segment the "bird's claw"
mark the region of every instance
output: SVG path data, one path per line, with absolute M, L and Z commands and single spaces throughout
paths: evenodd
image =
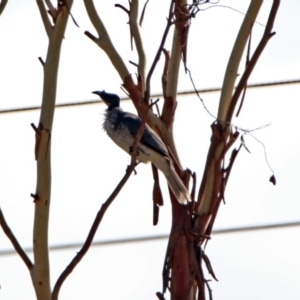
M 139 161 L 135 161 L 134 167 L 135 166 L 136 167 L 140 162 Z M 129 165 L 127 165 L 126 172 L 128 172 L 128 171 L 131 166 Z M 133 169 L 134 175 L 137 175 L 137 172 L 135 168 Z

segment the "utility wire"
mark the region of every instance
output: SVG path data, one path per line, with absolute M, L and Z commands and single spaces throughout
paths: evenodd
M 264 83 L 250 84 L 246 87 L 248 88 L 257 88 L 273 86 L 281 85 L 285 85 L 296 84 L 300 83 L 300 79 L 295 80 L 280 81 Z M 97 104 L 102 101 L 100 100 L 91 100 L 87 101 L 82 101 L 66 103 L 56 104 L 56 108 L 66 107 L 73 106 L 89 105 L 93 104 Z M 36 110 L 40 109 L 40 106 L 29 106 L 31 107 L 13 108 L 0 110 L 0 114 L 10 113 L 21 112 Z M 209 88 L 207 89 L 201 89 L 196 91 L 200 94 L 206 93 L 217 92 L 221 91 L 221 88 Z M 188 90 L 190 91 L 186 91 L 178 92 L 177 95 L 180 96 L 195 94 L 195 90 Z M 162 94 L 154 94 L 150 97 L 155 98 L 162 97 Z M 125 101 L 130 99 L 129 98 L 122 98 L 121 101 Z
M 262 225 L 249 226 L 218 229 L 212 231 L 212 235 L 225 234 L 229 234 L 234 233 L 256 231 L 260 230 L 279 229 L 300 226 L 300 221 L 294 221 L 296 222 L 277 223 Z M 157 241 L 166 239 L 170 236 L 166 234 L 160 235 L 148 236 L 128 238 L 109 240 L 103 241 L 96 241 L 92 243 L 92 247 L 99 246 L 104 246 L 120 244 L 137 243 L 153 241 Z M 78 249 L 82 247 L 83 243 L 73 243 L 67 244 L 53 245 L 49 246 L 49 250 L 52 251 L 72 249 Z M 5 256 L 10 255 L 17 254 L 14 249 L 6 249 L 4 250 L 0 250 L 0 256 Z M 27 247 L 29 248 L 24 248 L 25 252 L 32 252 L 34 249 Z

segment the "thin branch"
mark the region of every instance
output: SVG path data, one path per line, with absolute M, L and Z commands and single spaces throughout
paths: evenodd
M 138 5 L 139 1 L 137 0 L 133 0 L 130 3 L 129 23 L 132 36 L 134 40 L 136 47 L 138 55 L 139 60 L 138 67 L 138 73 L 141 77 L 142 83 L 142 92 L 146 91 L 145 90 L 146 64 L 146 57 L 139 28 L 138 25 Z
M 133 171 L 135 167 L 135 160 L 131 158 L 131 163 L 125 174 L 115 189 L 106 201 L 102 205 L 96 216 L 89 233 L 81 249 L 62 273 L 55 284 L 52 295 L 52 300 L 57 300 L 60 289 L 62 285 L 65 280 L 70 274 L 88 251 L 93 240 L 97 230 L 106 212 L 109 207 L 121 190 L 129 178 Z
M 2 14 L 8 2 L 8 0 L 1 0 L 0 5 L 0 16 Z
M 165 124 L 166 130 L 161 132 L 164 142 L 169 146 L 181 169 L 182 169 L 179 156 L 177 150 L 174 140 L 173 130 L 171 130 L 173 126 L 174 118 L 177 105 L 177 93 L 179 72 L 180 68 L 181 60 L 184 56 L 184 52 L 186 48 L 186 45 L 188 37 L 188 32 L 187 27 L 190 21 L 182 21 L 189 13 L 189 12 L 186 6 L 187 3 L 186 0 L 179 0 L 175 1 L 174 14 L 175 21 L 173 22 L 175 26 L 173 34 L 172 47 L 169 61 L 168 62 L 168 70 L 166 76 L 165 94 L 164 101 L 161 118 Z
M 190 21 L 186 20 L 182 21 L 189 13 L 189 12 L 186 6 L 186 0 L 179 0 L 181 1 L 176 1 L 174 14 L 175 18 L 174 25 L 175 23 L 175 29 L 173 35 L 172 47 L 171 51 L 169 67 L 167 79 L 166 96 L 172 98 L 172 104 L 168 103 L 165 103 L 165 106 L 172 107 L 174 108 L 176 101 L 179 71 L 182 54 L 188 38 L 188 32 L 187 27 Z M 170 117 L 173 118 L 174 116 L 174 112 L 173 110 Z M 164 111 L 162 114 L 164 119 L 168 116 L 164 116 Z
M 43 59 L 41 58 L 43 57 L 38 57 L 38 59 L 44 68 L 45 64 L 45 63 Z
M 147 5 L 149 1 L 150 0 L 147 0 L 144 5 L 141 15 L 139 22 L 139 26 L 143 27 L 142 26 L 142 25 L 144 18 Z
M 203 216 L 199 220 L 199 230 L 201 234 L 205 234 L 203 231 L 211 218 L 210 214 L 218 201 L 218 196 L 223 180 L 220 171 L 222 168 L 221 164 L 226 152 L 224 151 L 227 139 L 230 134 L 230 130 L 228 126 L 226 126 L 225 119 L 230 102 L 239 64 L 249 35 L 251 31 L 253 20 L 255 20 L 261 5 L 262 0 L 252 0 L 239 32 L 229 60 L 225 74 L 220 100 L 218 115 L 218 122 L 215 122 L 212 126 L 212 133 L 211 144 L 208 152 L 206 164 L 198 196 L 196 207 L 197 214 Z
M 58 13 L 56 9 L 53 5 L 51 1 L 52 0 L 45 0 L 45 2 L 49 10 L 48 11 L 49 13 L 53 19 L 54 21 L 57 17 L 57 15 Z
M 129 15 L 130 11 L 122 5 L 120 4 L 115 4 L 115 8 L 116 7 L 120 8 Z
M 91 21 L 98 34 L 98 38 L 95 37 L 87 31 L 84 33 L 95 42 L 107 55 L 112 63 L 123 81 L 127 76 L 131 76 L 126 66 L 121 57 L 115 48 L 103 23 L 94 6 L 93 0 L 84 0 L 85 7 Z
M 143 118 L 131 148 L 131 161 L 130 165 L 127 169 L 125 174 L 119 183 L 111 194 L 108 198 L 102 205 L 96 216 L 88 235 L 81 249 L 62 273 L 55 284 L 52 295 L 52 300 L 57 300 L 60 289 L 63 283 L 69 275 L 74 269 L 78 264 L 87 252 L 91 245 L 98 228 L 107 210 L 121 190 L 131 175 L 134 170 L 136 166 L 137 147 L 140 140 L 143 134 L 147 120 L 147 113 Z M 147 107 L 150 109 L 151 105 Z
M 271 9 L 266 27 L 263 36 L 254 53 L 251 59 L 238 84 L 231 101 L 230 106 L 228 110 L 226 120 L 230 122 L 232 118 L 236 104 L 238 100 L 243 89 L 247 83 L 247 81 L 251 74 L 257 62 L 265 47 L 270 39 L 275 33 L 272 31 L 277 12 L 280 4 L 280 0 L 273 0 L 272 8 Z
M 150 95 L 151 94 L 150 85 L 151 78 L 158 62 L 160 58 L 162 52 L 164 48 L 164 45 L 168 35 L 170 28 L 172 25 L 171 19 L 172 19 L 174 12 L 173 13 L 174 7 L 174 1 L 171 1 L 169 11 L 169 15 L 167 20 L 167 24 L 165 29 L 163 35 L 160 45 L 156 54 L 153 62 L 148 73 L 146 80 L 146 88 L 145 92 L 144 101 L 147 103 L 149 103 Z
M 229 175 L 224 179 L 224 169 L 223 167 L 225 155 L 237 137 L 236 133 L 233 133 L 228 126 L 224 127 L 224 122 L 220 121 L 214 123 L 212 127 L 213 131 L 211 139 L 211 143 L 203 176 L 203 178 L 199 192 L 196 210 L 198 215 L 195 219 L 194 224 L 199 232 L 203 237 L 200 242 L 201 243 L 205 240 L 205 236 L 210 234 L 221 200 L 224 199 L 225 186 Z M 274 1 L 270 13 L 268 25 L 270 31 L 269 34 L 265 34 L 267 37 L 267 41 L 272 35 L 271 30 L 275 17 L 280 0 Z M 230 124 L 232 116 L 236 103 L 236 102 L 231 101 L 225 120 L 225 124 Z M 243 85 L 240 85 L 240 89 L 239 92 L 242 92 L 248 78 L 246 75 Z M 252 62 L 250 61 L 242 77 L 244 76 Z M 260 43 L 257 47 L 261 50 Z M 221 110 L 222 113 L 227 112 Z M 258 50 L 256 48 L 255 54 Z
M 0 224 L 4 232 L 8 238 L 11 242 L 15 250 L 19 255 L 29 270 L 33 267 L 33 264 L 22 247 L 21 246 L 13 233 L 8 225 L 2 212 L 1 207 L 0 209 Z
M 245 65 L 245 69 L 246 69 L 249 63 L 250 59 L 251 44 L 252 38 L 252 29 L 249 38 L 247 50 L 246 61 Z M 240 104 L 236 114 L 236 117 L 238 117 L 244 102 L 245 97 L 247 88 L 247 83 L 249 82 L 246 82 L 244 87 L 242 96 Z
M 41 16 L 48 38 L 50 38 L 50 37 L 53 27 L 50 21 L 49 16 L 47 12 L 46 7 L 43 0 L 36 0 Z
M 238 34 L 233 48 L 228 63 L 223 82 L 222 90 L 221 94 L 218 115 L 218 119 L 225 121 L 228 111 L 232 97 L 232 94 L 238 71 L 239 66 L 249 35 L 251 31 L 252 25 L 256 18 L 262 4 L 262 0 L 252 0 L 250 4 Z

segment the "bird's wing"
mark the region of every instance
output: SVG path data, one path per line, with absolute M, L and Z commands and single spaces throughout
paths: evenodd
M 166 147 L 157 134 L 146 124 L 144 132 L 140 140 L 140 143 L 159 153 L 164 156 L 168 156 L 167 150 Z M 124 112 L 122 116 L 124 122 L 127 124 L 129 132 L 133 137 L 136 137 L 137 132 L 141 124 L 141 118 L 138 116 L 134 114 L 126 112 Z

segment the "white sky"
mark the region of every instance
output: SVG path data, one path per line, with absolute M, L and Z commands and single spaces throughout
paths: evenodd
M 269 161 L 277 177 L 277 186 L 273 187 L 268 181 L 271 174 L 266 162 L 262 146 L 248 135 L 244 138 L 251 153 L 242 150 L 237 159 L 226 192 L 226 206 L 221 206 L 215 228 L 264 224 L 299 220 L 300 209 L 298 187 L 300 165 L 298 123 L 300 84 L 248 90 L 242 112 L 235 124 L 248 129 L 271 123 L 269 127 L 253 134 L 265 144 Z M 105 107 L 101 104 L 56 109 L 52 139 L 53 183 L 49 240 L 50 244 L 65 244 L 83 241 L 99 208 L 122 177 L 130 158 L 113 144 L 101 129 Z M 211 283 L 214 299 L 231 300 L 300 299 L 299 228 L 212 236 L 206 250 L 219 281 Z M 97 247 L 92 248 L 65 282 L 61 290 L 60 299 L 155 299 L 155 293 L 161 290 L 161 274 L 167 240 L 155 242 Z M 46 57 L 47 40 L 35 1 L 10 0 L 0 20 L 0 109 L 41 105 L 42 69 L 37 57 Z M 0 115 L 0 205 L 12 230 L 24 247 L 31 247 L 34 205 L 29 195 L 35 191 L 36 177 L 34 154 L 34 133 L 29 123 L 38 123 L 40 113 L 36 111 Z M 82 3 L 76 0 L 72 12 L 80 28 L 69 22 L 63 45 L 56 102 L 61 103 L 95 99 L 90 92 L 104 89 L 124 96 L 119 88 L 121 81 L 103 52 L 82 33 L 86 30 L 95 32 L 87 17 Z M 198 89 L 221 86 L 229 54 L 243 15 L 226 7 L 216 7 L 200 13 L 192 22 L 189 44 L 188 65 Z M 95 240 L 165 234 L 169 232 L 171 219 L 168 198 L 165 192 L 165 205 L 160 212 L 160 221 L 157 227 L 152 227 L 151 170 L 150 165 L 140 165 L 137 170 L 138 175 L 132 177 L 108 211 L 96 235 Z M 250 79 L 250 83 L 269 82 L 299 78 L 300 54 L 299 16 L 300 2 L 295 0 L 282 1 L 274 27 L 276 34 L 269 43 Z M 183 165 L 197 172 L 200 181 L 209 143 L 211 119 L 196 96 L 178 97 L 175 131 L 177 145 Z M 34 299 L 34 292 L 28 270 L 17 255 L 0 257 L 0 300 Z M 114 1 L 99 5 L 99 11 L 112 35 L 113 42 L 126 60 L 136 60 L 136 52 L 130 52 L 127 17 L 122 10 L 114 8 Z M 150 67 L 161 37 L 159 33 L 167 15 L 167 9 L 161 1 L 151 0 L 147 9 L 142 31 Z M 51 252 L 51 280 L 53 286 L 57 278 L 79 249 Z M 201 95 L 210 111 L 216 115 L 219 92 Z M 220 4 L 245 12 L 249 1 L 220 0 Z M 160 77 L 163 64 L 162 59 L 153 79 L 152 93 L 160 92 Z M 189 79 L 182 70 L 178 91 L 193 89 Z M 264 25 L 271 1 L 267 0 L 257 20 Z M 0 250 L 11 249 L 11 244 L 0 229 Z M 265 27 L 255 24 L 253 43 L 260 38 Z M 126 102 L 121 105 L 126 110 L 134 111 L 133 104 Z M 136 70 L 128 64 L 133 74 Z

